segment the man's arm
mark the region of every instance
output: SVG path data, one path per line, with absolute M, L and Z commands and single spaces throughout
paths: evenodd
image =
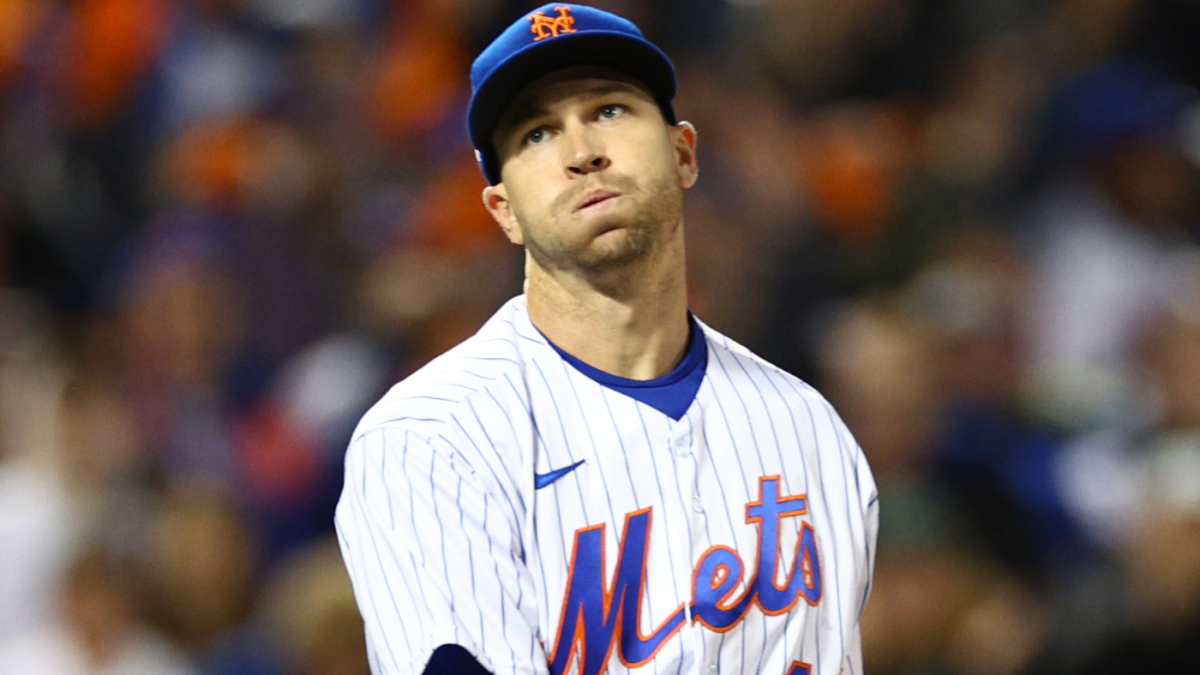
M 537 637 L 536 602 L 532 580 L 515 546 L 520 542 L 500 498 L 488 493 L 461 456 L 440 439 L 431 440 L 400 428 L 379 428 L 357 436 L 347 452 L 345 483 L 335 519 L 341 548 L 365 625 L 373 671 L 378 675 L 436 672 L 464 672 L 465 654 L 492 673 L 547 673 L 546 659 Z

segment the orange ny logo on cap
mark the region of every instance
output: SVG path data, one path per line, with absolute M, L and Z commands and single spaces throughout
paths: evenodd
M 531 30 L 535 35 L 534 42 L 551 37 L 556 37 L 561 33 L 570 33 L 577 32 L 573 27 L 576 19 L 570 15 L 570 7 L 564 6 L 557 6 L 558 16 L 549 17 L 540 11 L 530 16 Z

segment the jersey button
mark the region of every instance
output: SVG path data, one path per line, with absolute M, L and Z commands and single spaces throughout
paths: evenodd
M 716 674 L 719 670 L 718 665 L 719 664 L 713 663 L 708 666 L 707 671 L 710 673 Z
M 703 504 L 699 496 L 694 496 L 692 502 L 693 509 L 698 513 L 703 513 L 704 511 Z

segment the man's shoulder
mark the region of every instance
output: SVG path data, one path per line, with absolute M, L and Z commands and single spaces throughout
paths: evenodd
M 780 391 L 799 396 L 807 400 L 825 402 L 824 397 L 813 387 L 805 381 L 762 358 L 743 345 L 713 328 L 701 322 L 710 349 L 709 368 L 721 369 L 727 376 L 726 380 L 732 383 L 753 383 L 764 382 Z
M 831 402 L 818 390 L 803 380 L 772 364 L 730 338 L 703 324 L 710 351 L 709 367 L 711 376 L 715 367 L 722 375 L 711 378 L 713 395 L 721 399 L 725 393 L 745 399 L 761 396 L 763 400 L 781 399 L 801 423 L 810 427 L 815 441 L 821 452 L 840 453 L 850 465 L 861 466 L 868 475 L 870 471 L 861 447 Z
M 371 431 L 388 428 L 405 430 L 427 438 L 438 435 L 468 403 L 471 398 L 494 388 L 511 389 L 528 359 L 546 344 L 528 321 L 522 296 L 505 303 L 473 336 L 434 359 L 392 387 L 361 419 L 353 435 L 354 440 Z M 492 392 L 496 398 L 507 399 Z

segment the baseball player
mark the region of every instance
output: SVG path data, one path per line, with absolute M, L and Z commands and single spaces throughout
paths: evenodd
M 877 524 L 876 487 L 862 451 L 830 405 L 811 387 L 765 362 L 689 314 L 686 303 L 682 194 L 697 181 L 696 131 L 674 114 L 675 75 L 669 58 L 623 18 L 585 6 L 552 3 L 517 20 L 480 54 L 473 66 L 468 128 L 488 185 L 482 200 L 510 240 L 526 249 L 526 292 L 505 304 L 476 334 L 394 387 L 359 423 L 347 452 L 345 487 L 335 516 L 339 538 L 364 623 L 373 673 L 615 673 L 862 674 L 859 617 L 869 592 Z

